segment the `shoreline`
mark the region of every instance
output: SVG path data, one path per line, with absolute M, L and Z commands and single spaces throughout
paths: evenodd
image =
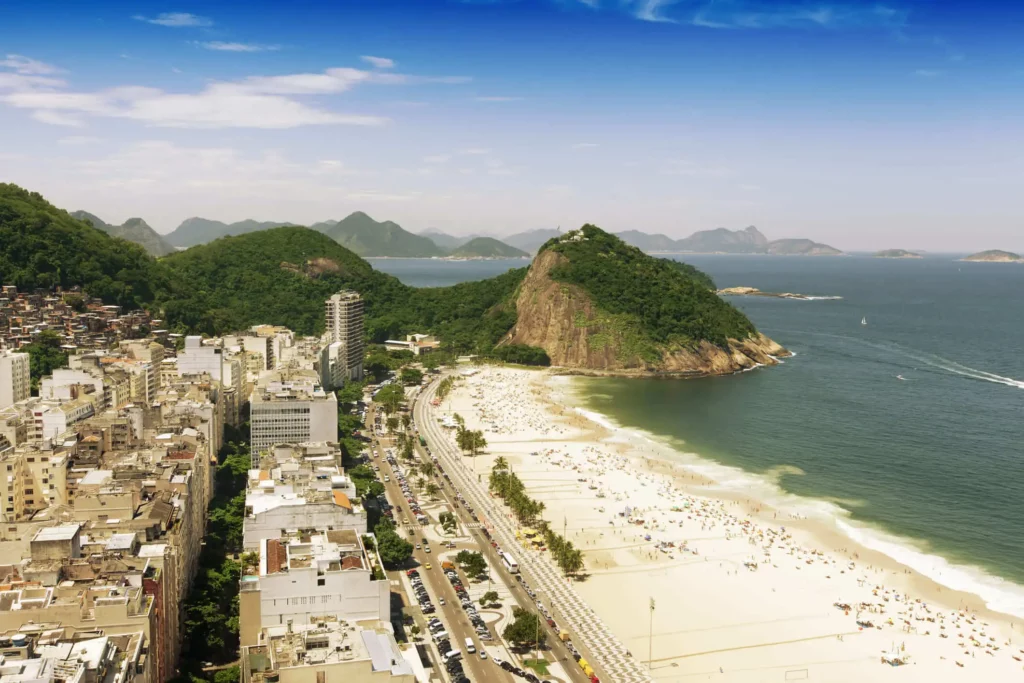
M 546 504 L 545 517 L 584 551 L 590 578 L 576 588 L 633 653 L 648 650 L 647 599 L 654 594 L 660 606 L 655 616 L 655 679 L 680 680 L 691 674 L 744 670 L 728 680 L 761 680 L 754 672 L 779 667 L 814 669 L 819 680 L 876 680 L 893 668 L 880 666 L 879 658 L 894 643 L 905 643 L 912 666 L 894 669 L 915 674 L 914 680 L 996 680 L 1022 667 L 1010 657 L 1021 647 L 1011 645 L 1011 635 L 1024 642 L 1024 632 L 1011 626 L 1014 619 L 989 609 L 977 595 L 945 587 L 887 555 L 853 540 L 837 519 L 827 523 L 837 506 L 771 490 L 771 481 L 689 454 L 656 437 L 626 428 L 582 406 L 583 381 L 541 371 L 487 368 L 459 385 L 449 406 L 475 428 L 483 428 L 490 445 L 486 468 L 498 454 L 508 459 L 532 496 Z M 862 615 L 873 627 L 860 629 L 853 614 L 840 612 L 832 604 L 840 600 L 851 603 L 871 602 Z M 966 622 L 987 623 L 985 643 L 957 645 L 971 634 Z M 620 513 L 627 504 L 634 513 L 628 518 Z M 640 526 L 633 524 L 638 513 L 646 518 Z M 896 625 L 907 617 L 906 631 Z

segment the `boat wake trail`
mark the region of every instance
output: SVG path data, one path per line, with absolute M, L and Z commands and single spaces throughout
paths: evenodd
M 894 342 L 884 343 L 878 343 L 855 337 L 812 332 L 803 333 L 833 338 L 851 342 L 886 352 L 897 354 L 938 370 L 976 380 L 1000 384 L 1024 390 L 1024 381 L 974 368 L 934 354 L 902 346 Z

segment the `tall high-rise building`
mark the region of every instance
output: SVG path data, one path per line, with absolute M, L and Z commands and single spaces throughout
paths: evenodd
M 30 381 L 30 354 L 13 352 L 6 349 L 0 349 L 0 410 L 30 397 L 31 386 Z M 360 317 L 360 330 L 362 324 Z
M 361 380 L 363 375 L 363 362 L 365 350 L 364 331 L 364 304 L 359 294 L 349 290 L 343 290 L 326 301 L 326 326 L 330 343 L 342 343 L 345 348 L 345 365 L 347 377 L 353 380 Z

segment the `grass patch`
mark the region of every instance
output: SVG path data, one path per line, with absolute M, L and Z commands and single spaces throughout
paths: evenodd
M 523 659 L 523 666 L 532 670 L 540 675 L 547 676 L 549 672 L 548 669 L 548 662 L 543 659 Z

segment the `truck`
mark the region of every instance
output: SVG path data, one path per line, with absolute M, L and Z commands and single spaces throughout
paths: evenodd
M 441 567 L 442 565 L 442 569 L 446 571 L 450 569 L 451 570 L 455 570 L 455 566 L 452 562 L 448 561 L 443 561 Z
M 564 643 L 566 643 L 570 641 L 570 637 L 569 633 L 565 631 L 560 631 L 559 636 L 560 640 Z

